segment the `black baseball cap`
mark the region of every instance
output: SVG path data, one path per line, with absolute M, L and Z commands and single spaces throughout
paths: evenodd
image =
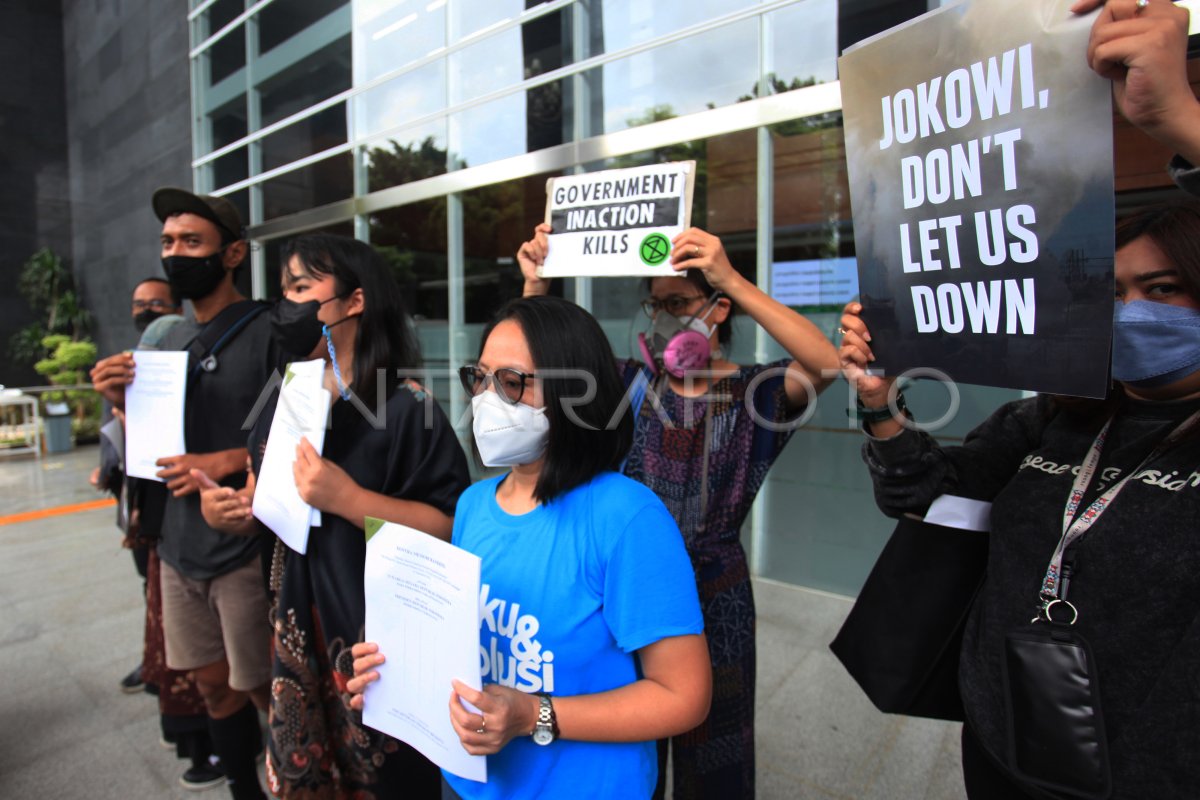
M 182 213 L 190 213 L 210 221 L 236 241 L 244 238 L 242 220 L 236 207 L 227 198 L 204 195 L 198 195 L 180 188 L 164 187 L 156 190 L 153 195 L 152 206 L 157 218 L 164 223 L 169 216 Z

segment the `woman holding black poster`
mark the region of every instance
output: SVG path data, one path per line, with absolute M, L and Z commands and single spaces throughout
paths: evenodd
M 841 354 L 845 377 L 858 388 L 868 440 L 864 452 L 881 510 L 890 515 L 923 514 L 933 499 L 945 493 L 992 503 L 987 575 L 969 615 L 960 656 L 959 681 L 965 712 L 962 765 L 969 798 L 1084 796 L 1141 797 L 1189 797 L 1200 784 L 1200 704 L 1195 687 L 1200 665 L 1200 541 L 1194 534 L 1200 507 L 1200 202 L 1145 209 L 1118 224 L 1112 372 L 1117 384 L 1104 402 L 1041 396 L 1004 405 L 956 447 L 942 447 L 900 411 L 892 380 L 864 373 L 873 358 L 870 336 L 854 302 L 845 308 Z M 1052 762 L 1037 759 L 1033 747 L 1055 754 Z

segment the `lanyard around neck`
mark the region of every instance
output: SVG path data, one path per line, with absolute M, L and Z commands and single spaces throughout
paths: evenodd
M 1057 601 L 1065 601 L 1060 595 L 1064 555 L 1068 547 L 1092 527 L 1132 477 L 1141 472 L 1143 468 L 1174 442 L 1200 418 L 1200 411 L 1196 411 L 1174 428 L 1162 442 L 1132 470 L 1123 478 L 1098 497 L 1081 513 L 1077 514 L 1087 490 L 1098 468 L 1101 453 L 1113 421 L 1111 417 L 1095 438 L 1074 480 L 1071 492 L 1064 509 L 1063 524 L 1063 533 L 1047 568 L 1040 592 L 1039 618 L 1048 619 L 1048 610 L 1051 604 Z

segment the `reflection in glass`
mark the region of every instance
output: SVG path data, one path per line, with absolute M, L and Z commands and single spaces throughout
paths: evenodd
M 443 110 L 446 105 L 446 68 L 444 59 L 440 59 L 358 95 L 352 99 L 356 137 L 365 137 L 403 127 L 414 120 Z
M 808 85 L 836 80 L 837 76 L 836 60 L 838 56 L 837 35 L 838 0 L 806 0 L 800 3 L 769 14 L 767 20 L 772 32 L 773 46 L 769 54 L 775 93 Z
M 610 132 L 734 103 L 751 97 L 758 82 L 758 21 L 752 18 L 648 51 L 636 54 L 604 66 L 603 92 L 604 132 Z M 607 39 L 608 32 L 613 27 L 606 7 L 606 40 L 610 49 L 615 49 Z
M 413 318 L 424 364 L 427 371 L 426 386 L 442 403 L 449 395 L 451 370 L 461 365 L 449 363 L 447 227 L 447 202 L 444 197 L 393 208 L 369 216 L 370 242 L 390 265 L 401 290 L 407 309 Z
M 652 4 L 636 0 L 605 0 L 604 5 L 604 52 L 614 52 L 739 10 L 757 4 L 757 0 L 660 0 Z M 709 53 L 709 58 L 718 62 L 727 54 L 723 53 Z M 598 51 L 588 55 L 599 55 Z
M 258 14 L 259 45 L 259 53 L 264 54 L 334 11 L 349 4 L 349 0 L 285 0 L 285 2 L 276 2 L 269 5 Z
M 475 166 L 526 153 L 526 127 L 528 118 L 527 99 L 531 93 L 525 92 L 506 96 L 486 104 L 467 109 L 453 116 L 451 124 L 457 133 L 458 147 L 455 153 L 455 169 Z M 557 130 L 561 118 L 556 116 L 554 123 Z
M 352 87 L 350 36 L 345 36 L 294 64 L 260 84 L 261 102 L 261 125 L 265 127 Z M 342 117 L 341 129 L 345 135 L 345 111 L 339 107 L 339 113 Z
M 219 149 L 247 135 L 247 125 L 245 95 L 241 94 L 236 100 L 213 112 L 209 116 L 212 150 Z M 249 174 L 248 153 L 246 148 L 242 147 L 219 158 L 211 164 L 212 185 L 218 188 L 232 184 L 247 178 Z
M 771 126 L 771 136 L 774 153 L 775 262 L 813 261 L 854 257 L 854 247 L 850 204 L 840 111 Z M 834 282 L 826 287 L 831 297 L 830 302 L 802 308 L 806 312 L 839 312 L 842 304 L 834 296 L 845 277 L 831 266 L 828 270 L 814 270 L 812 280 Z
M 446 46 L 446 32 L 445 3 L 437 0 L 410 0 L 404 3 L 393 0 L 353 0 L 353 31 L 355 46 L 354 60 L 356 85 L 362 85 Z M 444 100 L 444 90 L 439 96 Z
M 404 138 L 376 140 L 366 146 L 364 159 L 367 175 L 367 192 L 373 192 L 441 174 L 447 172 L 446 125 L 445 120 L 407 132 Z
M 481 41 L 449 55 L 450 65 L 451 104 L 457 104 L 520 83 L 525 77 L 520 56 L 522 49 L 522 29 L 511 28 L 486 37 Z
M 263 163 L 263 169 L 268 170 L 326 150 L 346 142 L 346 118 L 343 104 L 337 104 L 269 135 L 261 140 Z
M 306 210 L 350 197 L 353 190 L 351 153 L 343 152 L 329 157 L 262 183 L 264 221 Z
M 504 302 L 521 295 L 524 282 L 514 256 L 521 244 L 532 236 L 534 227 L 544 219 L 546 203 L 546 180 L 556 173 L 533 176 L 464 192 L 462 196 L 464 227 L 464 287 L 465 318 L 467 323 L 486 323 Z M 472 349 L 478 342 L 471 342 Z
M 245 28 L 244 24 L 231 31 L 206 51 L 210 66 L 210 85 L 214 85 L 245 66 Z M 211 37 L 232 21 L 245 10 L 241 0 L 217 0 L 206 12 L 208 23 L 208 32 Z
M 517 17 L 526 9 L 541 4 L 535 0 L 456 0 L 450 0 L 449 5 L 455 38 L 462 38 Z
M 559 80 L 526 90 L 527 123 L 526 128 L 526 147 L 529 152 L 563 143 L 571 137 L 570 121 L 571 117 L 570 109 L 573 105 L 570 82 Z M 571 16 L 567 11 L 561 11 L 533 20 L 522 27 L 521 34 L 524 78 L 528 79 L 556 70 L 571 62 L 572 39 Z
M 369 215 L 370 242 L 388 261 L 407 301 L 409 310 L 420 327 L 423 323 L 437 321 L 444 323 L 448 316 L 447 282 L 448 278 L 446 235 L 446 198 L 438 198 L 388 209 Z

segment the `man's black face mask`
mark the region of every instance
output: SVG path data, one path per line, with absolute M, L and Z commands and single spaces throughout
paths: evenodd
M 215 290 L 225 276 L 226 270 L 223 263 L 223 248 L 207 257 L 169 256 L 162 258 L 163 268 L 169 283 L 177 296 L 184 299 L 196 300 L 207 296 Z
M 134 324 L 139 332 L 144 332 L 150 324 L 159 318 L 165 315 L 164 313 L 150 309 L 146 309 L 136 313 L 133 317 Z

